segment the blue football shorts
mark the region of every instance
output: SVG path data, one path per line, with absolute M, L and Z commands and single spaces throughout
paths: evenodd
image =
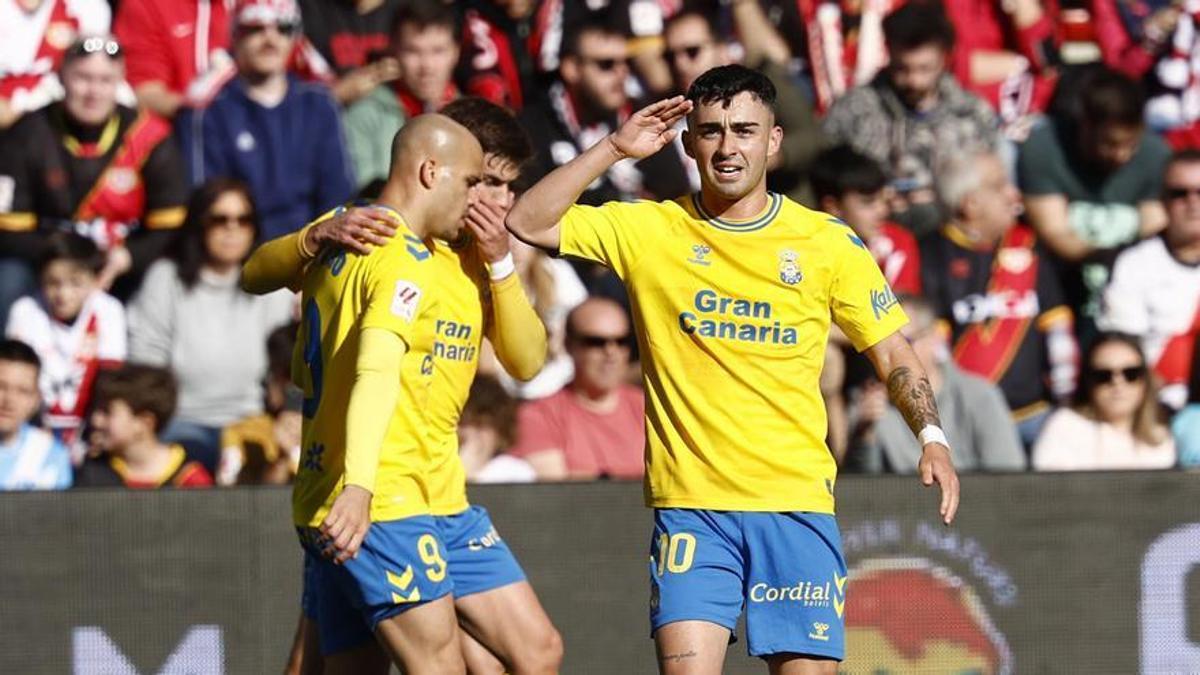
M 453 593 L 446 549 L 442 542 L 440 529 L 432 516 L 422 515 L 398 520 L 372 523 L 356 557 L 339 566 L 322 556 L 319 532 L 314 528 L 298 528 L 301 543 L 307 553 L 303 606 L 306 614 L 317 621 L 321 653 L 327 655 L 349 650 L 374 639 L 373 632 L 378 623 L 413 608 Z
M 453 581 L 455 596 L 460 598 L 488 591 L 525 580 L 526 576 L 506 542 L 501 538 L 490 518 L 488 511 L 480 506 L 472 506 L 458 514 L 434 517 L 441 532 L 441 538 L 447 549 L 450 574 Z
M 656 509 L 650 561 L 651 592 L 650 613 L 652 633 L 668 623 L 687 620 L 707 621 L 733 630 L 744 608 L 749 655 L 763 657 L 786 652 L 838 659 L 844 659 L 844 614 L 847 572 L 838 530 L 833 515 L 802 512 L 775 513 L 718 511 L 683 509 Z

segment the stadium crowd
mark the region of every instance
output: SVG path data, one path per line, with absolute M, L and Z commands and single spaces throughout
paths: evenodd
M 1190 468 L 1200 462 L 1200 166 L 1200 40 L 1195 15 L 1173 2 L 1102 0 L 701 0 L 0 0 L 0 326 L 0 490 L 105 485 L 147 487 L 287 483 L 299 463 L 302 393 L 290 383 L 297 300 L 288 291 L 252 296 L 239 287 L 240 268 L 257 243 L 297 230 L 332 207 L 375 193 L 388 170 L 390 138 L 411 118 L 468 95 L 510 107 L 530 136 L 534 152 L 515 185 L 527 185 L 606 136 L 643 103 L 682 92 L 709 67 L 738 62 L 761 71 L 775 84 L 784 139 L 769 175 L 770 189 L 844 220 L 875 257 L 894 291 L 871 299 L 882 312 L 898 302 L 912 320 L 904 331 L 929 373 L 957 467 L 963 472 Z M 637 478 L 643 472 L 643 396 L 627 296 L 606 269 L 513 242 L 517 271 L 551 338 L 546 366 L 532 381 L 516 381 L 487 353 L 460 423 L 461 454 L 471 482 Z M 820 384 L 829 414 L 828 446 L 844 471 L 914 473 L 921 449 L 866 362 L 835 329 Z M 619 162 L 584 193 L 583 202 L 674 198 L 699 189 L 699 176 L 679 140 L 647 160 Z

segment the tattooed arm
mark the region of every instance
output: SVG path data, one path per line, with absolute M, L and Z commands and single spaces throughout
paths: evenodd
M 878 375 L 887 385 L 890 400 L 901 413 L 915 436 L 927 426 L 941 427 L 934 393 L 924 370 L 908 342 L 900 333 L 896 332 L 864 351 L 872 362 Z M 959 482 L 951 460 L 949 447 L 939 442 L 928 442 L 923 446 L 919 469 L 922 483 L 928 487 L 937 481 L 942 491 L 940 514 L 947 525 L 953 520 L 959 501 Z

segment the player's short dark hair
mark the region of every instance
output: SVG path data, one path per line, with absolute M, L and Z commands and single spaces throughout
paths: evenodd
M 948 53 L 953 49 L 956 37 L 954 28 L 939 3 L 924 1 L 916 1 L 905 4 L 889 15 L 883 21 L 883 30 L 887 47 L 891 52 L 905 52 L 929 45 L 937 46 Z
M 687 2 L 681 10 L 670 17 L 665 22 L 662 31 L 664 35 L 673 26 L 684 20 L 692 18 L 701 20 L 714 40 L 719 39 L 721 34 L 714 15 L 703 6 L 694 2 Z
M 501 385 L 495 377 L 487 375 L 478 375 L 470 387 L 470 392 L 460 417 L 463 423 L 484 425 L 493 428 L 497 433 L 504 447 L 509 447 L 515 442 L 517 402 Z
M 70 231 L 57 231 L 49 235 L 43 246 L 37 265 L 39 276 L 52 262 L 65 261 L 84 269 L 94 274 L 98 274 L 103 269 L 105 262 L 105 256 L 91 239 Z
M 40 370 L 41 364 L 40 359 L 34 349 L 27 344 L 21 341 L 13 339 L 4 339 L 0 341 L 0 361 L 23 363 L 33 366 L 35 369 Z
M 443 107 L 440 112 L 470 130 L 480 143 L 483 151 L 507 159 L 519 167 L 527 162 L 533 155 L 532 142 L 529 135 L 511 111 L 500 105 L 479 97 L 470 96 L 457 99 Z
M 815 160 L 809 177 L 817 198 L 822 199 L 826 197 L 840 199 L 848 193 L 875 194 L 884 188 L 888 183 L 887 175 L 879 163 L 848 145 L 842 144 L 821 152 Z
M 420 32 L 430 28 L 446 28 L 456 40 L 459 34 L 459 18 L 452 5 L 441 0 L 405 0 L 398 8 L 393 18 L 391 26 L 391 35 L 393 40 L 397 39 L 403 27 L 410 26 Z
M 165 427 L 175 412 L 177 397 L 177 387 L 175 379 L 171 372 L 163 368 L 138 364 L 127 364 L 118 368 L 101 371 L 96 380 L 94 391 L 94 404 L 98 409 L 117 401 L 123 402 L 136 414 L 150 413 L 155 419 L 154 429 L 157 434 Z
M 738 64 L 732 64 L 713 68 L 700 75 L 689 88 L 686 97 L 696 106 L 718 102 L 724 107 L 728 107 L 734 97 L 743 92 L 748 92 L 761 102 L 773 110 L 776 102 L 776 88 L 768 77 L 757 71 Z
M 601 9 L 587 12 L 569 23 L 564 29 L 559 54 L 561 60 L 571 57 L 577 59 L 580 55 L 580 46 L 584 35 L 591 34 L 599 34 L 607 36 L 625 37 L 625 33 L 618 25 L 614 13 L 608 9 Z
M 1139 82 L 1119 72 L 1105 67 L 1090 70 L 1078 85 L 1078 122 L 1091 126 L 1115 125 L 1122 127 L 1142 127 L 1144 123 L 1144 109 L 1146 102 L 1145 90 Z

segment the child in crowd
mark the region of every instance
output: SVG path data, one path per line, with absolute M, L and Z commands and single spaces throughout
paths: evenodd
M 536 473 L 528 461 L 503 452 L 514 444 L 517 403 L 505 390 L 495 377 L 480 374 L 472 384 L 469 396 L 461 415 L 458 430 L 459 450 L 468 482 L 475 483 L 508 483 L 531 482 L 536 479 Z
M 41 290 L 37 297 L 24 297 L 15 302 L 9 314 L 6 336 L 31 345 L 41 361 L 40 389 L 45 407 L 45 425 L 69 448 L 83 447 L 77 441 L 95 378 L 99 368 L 118 365 L 126 358 L 127 343 L 125 312 L 119 301 L 99 288 L 97 278 L 106 258 L 91 240 L 74 233 L 63 231 L 50 236 L 38 266 L 38 273 Z M 72 451 L 77 462 L 83 453 Z
M 40 364 L 36 353 L 26 344 L 13 340 L 1 340 L 0 345 L 0 491 L 65 489 L 71 486 L 72 472 L 68 450 L 49 433 L 28 423 L 39 407 L 38 381 Z
M 200 463 L 189 459 L 181 446 L 164 444 L 158 435 L 174 413 L 177 395 L 175 381 L 168 370 L 144 365 L 127 365 L 118 369 L 103 371 L 97 379 L 94 404 L 90 418 L 92 442 L 99 454 L 86 460 L 75 476 L 76 487 L 123 486 L 133 488 L 201 487 L 214 485 L 212 477 Z

